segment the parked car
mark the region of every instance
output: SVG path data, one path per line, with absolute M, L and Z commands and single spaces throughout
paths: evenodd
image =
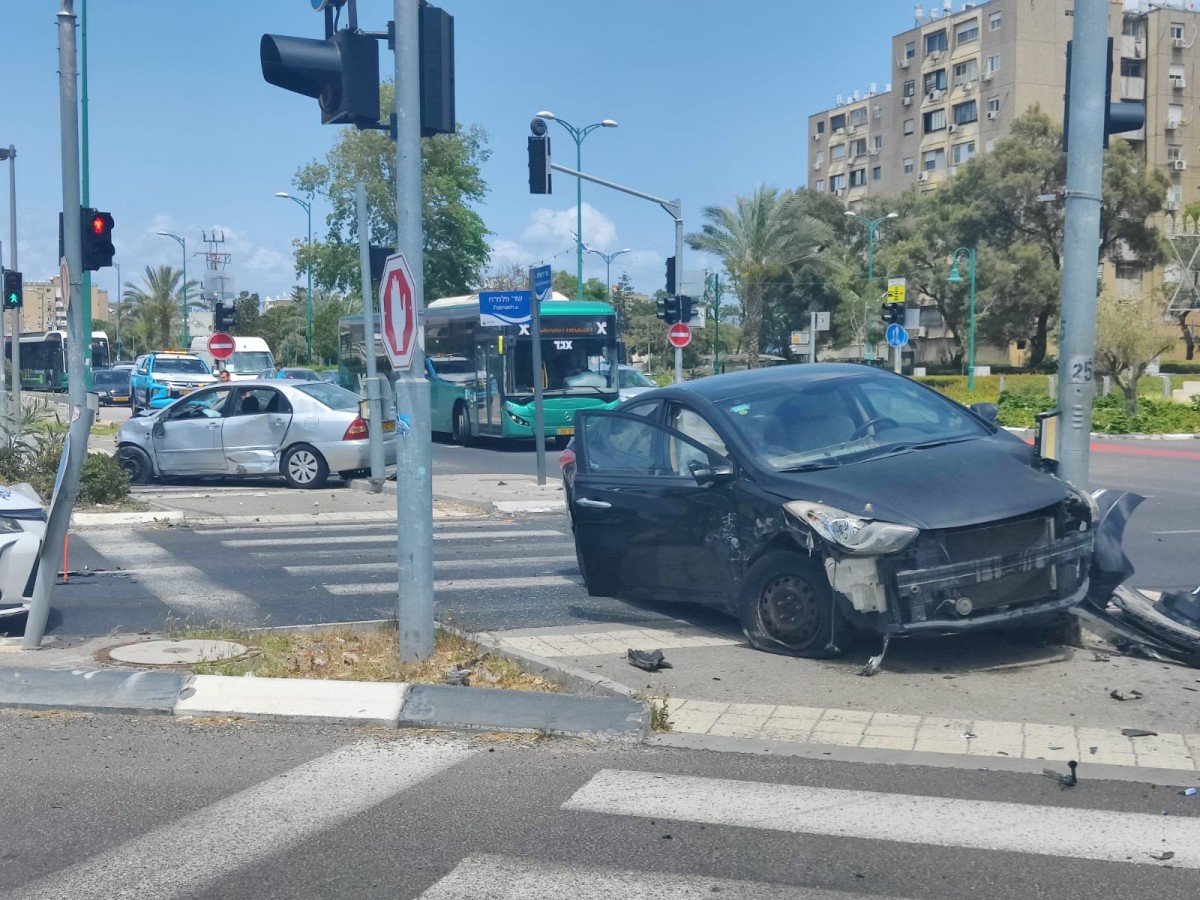
M 581 410 L 573 442 L 560 459 L 579 566 L 591 595 L 710 601 L 738 616 L 753 647 L 807 657 L 834 657 L 845 647 L 846 625 L 888 635 L 939 634 L 1045 619 L 1080 602 L 1087 594 L 1097 506 L 1091 497 L 1048 473 L 1034 449 L 996 425 L 991 405 L 970 410 L 911 380 L 866 366 L 825 364 L 738 372 L 648 391 L 612 410 Z
M 31 485 L 23 483 L 9 486 L 0 485 L 0 631 L 7 620 L 26 614 L 32 596 L 36 574 L 38 557 L 45 534 L 47 514 L 41 500 Z
M 128 405 L 130 401 L 130 385 L 132 368 L 126 369 L 110 368 L 106 369 L 94 369 L 92 373 L 92 380 L 93 392 L 98 395 L 100 406 Z
M 117 434 L 117 456 L 133 483 L 145 483 L 159 477 L 215 475 L 236 476 L 280 475 L 293 488 L 319 488 L 333 471 L 346 478 L 370 469 L 368 427 L 361 397 L 332 384 L 277 379 L 222 383 L 195 392 L 160 411 L 128 420 Z M 383 422 L 385 466 L 395 466 L 395 420 Z
M 323 381 L 319 373 L 309 368 L 293 367 L 287 367 L 280 369 L 265 369 L 259 373 L 259 379 L 277 379 L 311 381 Z

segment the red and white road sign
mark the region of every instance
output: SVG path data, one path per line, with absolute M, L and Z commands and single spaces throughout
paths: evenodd
M 387 258 L 382 275 L 380 291 L 383 344 L 394 369 L 398 371 L 408 371 L 411 367 L 414 351 L 419 339 L 417 318 L 414 300 L 413 277 L 403 254 L 397 253 Z
M 207 345 L 208 351 L 216 360 L 224 360 L 229 358 L 233 353 L 235 349 L 235 343 L 233 338 L 229 335 L 221 331 L 210 336 Z
M 680 322 L 671 326 L 668 332 L 668 341 L 674 346 L 678 348 L 684 348 L 690 343 L 692 335 L 691 329 L 686 323 Z

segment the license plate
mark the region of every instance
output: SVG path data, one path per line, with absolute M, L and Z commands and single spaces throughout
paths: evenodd
M 395 432 L 396 428 L 396 422 L 393 420 L 388 420 L 383 423 L 383 429 L 384 433 L 390 433 Z
M 570 436 L 574 434 L 574 427 L 569 427 L 567 428 L 561 428 L 557 429 L 557 434 L 560 436 Z
M 113 402 L 122 403 L 129 402 L 129 396 L 113 396 Z

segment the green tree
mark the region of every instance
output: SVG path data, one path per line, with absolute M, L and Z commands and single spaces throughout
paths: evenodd
M 325 196 L 330 206 L 325 241 L 296 241 L 296 269 L 299 274 L 311 260 L 314 284 L 327 291 L 356 295 L 360 290 L 358 231 L 355 185 L 359 180 L 366 184 L 368 201 L 367 231 L 371 245 L 394 247 L 396 240 L 395 146 L 384 132 L 342 129 L 324 161 L 311 163 L 298 171 L 293 181 L 300 192 Z M 488 190 L 480 171 L 489 156 L 486 133 L 476 125 L 452 134 L 422 138 L 422 211 L 424 231 L 424 292 L 427 299 L 464 294 L 480 283 L 490 253 L 485 239 L 490 232 L 473 206 L 482 202 Z M 393 86 L 386 82 L 381 89 L 382 118 L 386 120 L 393 106 Z
M 156 349 L 164 349 L 172 346 L 172 330 L 177 324 L 181 324 L 183 275 L 181 271 L 168 265 L 155 267 L 146 266 L 142 286 L 127 285 L 122 299 L 129 305 L 134 333 L 157 343 Z M 194 291 L 200 286 L 194 281 L 189 281 L 187 287 L 189 291 Z
M 261 316 L 259 334 L 268 344 L 277 363 L 288 365 L 304 364 L 306 349 L 306 327 L 304 306 L 295 303 L 285 302 L 275 305 Z
M 622 271 L 617 282 L 612 288 L 612 296 L 611 301 L 617 313 L 619 321 L 623 322 L 631 315 L 633 306 L 635 293 L 629 274 Z
M 577 298 L 578 277 L 563 270 L 552 273 L 552 290 L 561 294 L 572 300 Z M 584 282 L 583 297 L 585 301 L 607 302 L 607 290 L 604 282 L 596 278 L 589 278 Z
M 1110 375 L 1124 394 L 1127 415 L 1137 415 L 1137 384 L 1151 360 L 1174 345 L 1174 340 L 1164 337 L 1160 329 L 1165 305 L 1162 297 L 1147 293 L 1119 299 L 1105 292 L 1098 297 L 1096 329 L 1096 358 L 1098 374 Z
M 819 251 L 830 243 L 832 233 L 828 225 L 809 213 L 804 202 L 793 192 L 780 193 L 775 187 L 760 186 L 751 197 L 737 197 L 735 208 L 706 206 L 701 214 L 705 222 L 701 230 L 687 235 L 686 240 L 692 249 L 708 252 L 718 257 L 731 277 L 742 304 L 742 326 L 748 367 L 758 367 L 763 325 L 764 307 L 770 284 L 787 277 L 798 268 L 816 270 L 820 263 Z
M 331 365 L 338 360 L 339 333 L 340 319 L 345 316 L 362 315 L 361 302 L 348 297 L 335 294 L 314 296 L 313 331 L 313 348 L 314 360 L 326 365 Z
M 242 290 L 234 302 L 235 322 L 231 330 L 232 334 L 238 336 L 260 336 L 261 327 L 260 298 L 258 293 L 252 293 Z

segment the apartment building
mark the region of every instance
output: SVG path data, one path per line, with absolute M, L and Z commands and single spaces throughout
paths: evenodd
M 55 275 L 46 281 L 25 281 L 23 292 L 23 306 L 20 312 L 20 329 L 22 333 L 60 330 L 67 331 L 67 305 L 62 293 L 59 276 Z M 108 321 L 110 317 L 109 296 L 108 291 L 93 284 L 91 311 L 93 321 Z M 5 320 L 6 332 L 11 334 L 13 330 L 13 320 L 10 313 Z

